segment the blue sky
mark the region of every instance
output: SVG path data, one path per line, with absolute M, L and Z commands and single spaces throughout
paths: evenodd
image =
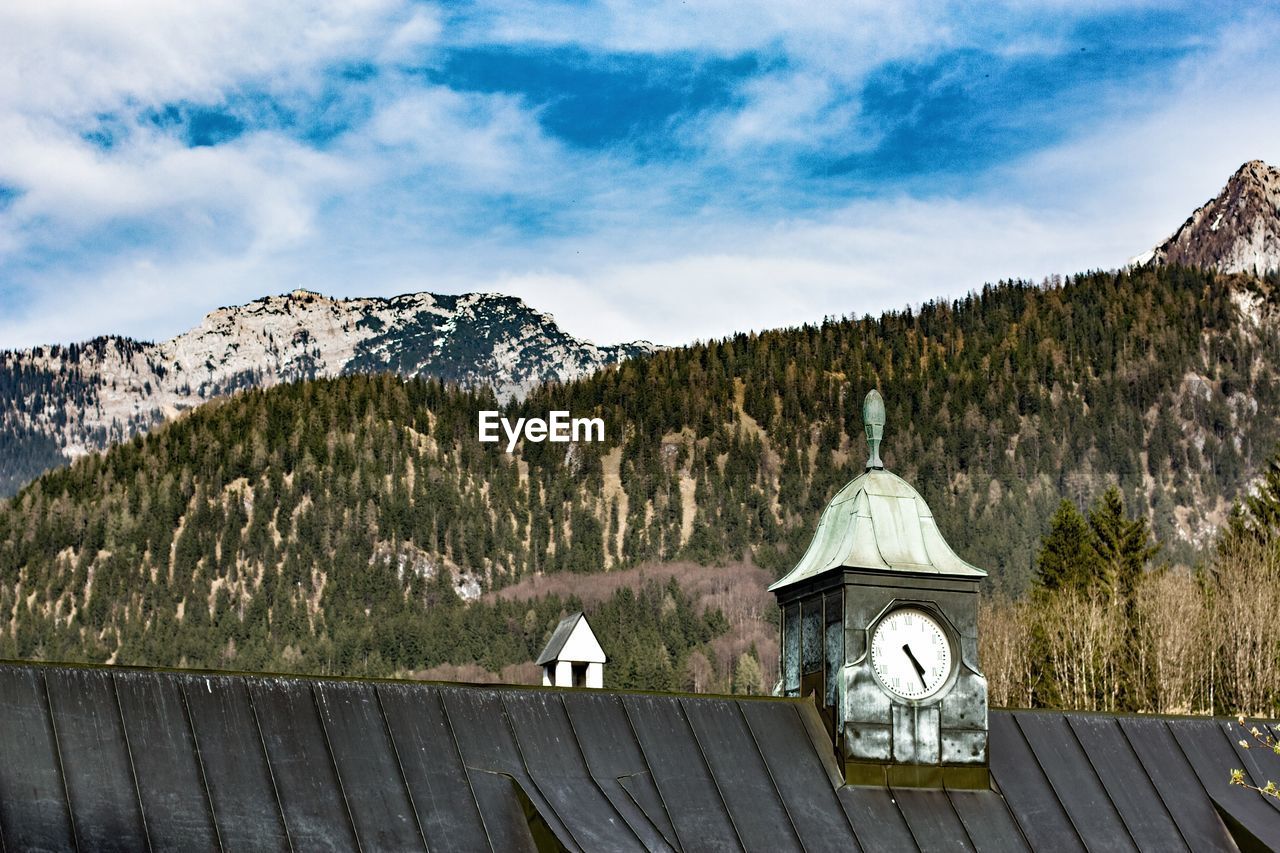
M 109 332 L 159 340 L 189 328 L 213 308 L 303 286 L 338 296 L 417 292 L 508 291 L 553 314 L 572 332 L 601 341 L 644 338 L 670 343 L 959 295 L 988 281 L 1116 267 L 1168 234 L 1246 159 L 1280 160 L 1280 15 L 1268 5 L 1028 2 L 983 5 L 932 2 L 821 4 L 763 0 L 643 3 L 455 3 L 364 2 L 176 4 L 151 0 L 115 5 L 52 1 L 0 9 L 0 246 L 0 348 L 82 339 Z

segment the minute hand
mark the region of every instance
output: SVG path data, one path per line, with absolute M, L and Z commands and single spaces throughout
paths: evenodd
M 924 668 L 917 659 L 911 650 L 908 644 L 904 644 L 902 648 L 914 667 L 921 681 L 922 685 L 927 687 L 924 677 L 925 672 Z

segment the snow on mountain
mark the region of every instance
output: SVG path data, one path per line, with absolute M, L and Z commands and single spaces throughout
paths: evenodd
M 156 345 L 113 336 L 78 344 L 0 353 L 0 496 L 13 491 L 40 469 L 122 440 L 188 408 L 240 389 L 354 372 L 392 372 L 409 376 L 430 376 L 469 385 L 489 384 L 502 399 L 518 398 L 542 381 L 568 381 L 619 361 L 657 349 L 646 341 L 602 347 L 564 333 L 549 314 L 535 311 L 519 299 L 499 294 L 444 295 L 420 293 L 387 298 L 334 299 L 302 289 L 211 312 L 196 328 Z
M 1131 260 L 1130 265 L 1139 266 L 1150 263 L 1198 266 L 1228 273 L 1242 272 L 1263 274 L 1280 268 L 1280 171 L 1257 159 L 1246 163 L 1230 178 L 1221 193 L 1196 210 L 1172 236 L 1148 252 Z

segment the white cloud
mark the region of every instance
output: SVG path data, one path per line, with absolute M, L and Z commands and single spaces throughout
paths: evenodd
M 1062 51 L 1057 24 L 1042 34 L 972 22 L 949 4 L 754 2 L 668 3 L 637 9 L 612 2 L 586 9 L 517 3 L 478 13 L 462 30 L 474 42 L 575 44 L 594 49 L 736 55 L 753 49 L 786 58 L 741 85 L 733 108 L 675 130 L 691 150 L 673 159 L 632 159 L 624 152 L 580 150 L 547 135 L 536 108 L 514 96 L 458 92 L 403 71 L 451 37 L 452 19 L 431 8 L 384 2 L 313 4 L 52 3 L 0 6 L 0 128 L 0 182 L 23 190 L 0 214 L 0 272 L 25 292 L 20 309 L 0 318 L 0 347 L 79 339 L 108 331 L 163 338 L 194 325 L 207 310 L 302 285 L 344 296 L 419 290 L 507 290 L 556 315 L 570 331 L 602 342 L 640 338 L 672 343 L 960 295 L 988 281 L 1115 266 L 1169 232 L 1246 158 L 1280 159 L 1280 99 L 1271 47 L 1280 37 L 1273 22 L 1249 19 L 1220 37 L 1218 52 L 1175 70 L 1138 110 L 1065 133 L 1067 142 L 1005 166 L 950 195 L 871 197 L 796 215 L 796 198 L 770 206 L 768 193 L 787 194 L 787 153 L 873 144 L 877 130 L 863 122 L 855 93 L 867 70 L 889 59 L 923 57 L 975 43 L 1013 55 Z M 370 115 L 321 148 L 276 130 L 254 128 L 219 146 L 191 149 L 161 129 L 130 117 L 146 106 L 182 100 L 216 104 L 251 85 L 288 97 L 317 91 L 326 68 L 345 61 L 381 63 L 380 76 L 367 93 Z M 79 137 L 98 112 L 125 112 L 130 131 L 109 151 Z M 162 239 L 108 253 L 112 224 L 124 221 L 157 230 Z M 2 268 L 33 245 L 67 253 L 67 264 L 41 270 Z M 1033 18 L 1041 7 L 1014 3 L 1013 19 Z M 734 206 L 723 197 L 765 198 Z M 547 221 L 525 229 L 520 215 Z
M 601 341 L 645 338 L 672 345 L 749 330 L 821 321 L 824 316 L 858 315 L 918 304 L 936 297 L 957 297 L 987 282 L 1010 278 L 1038 279 L 1056 273 L 1068 274 L 1091 266 L 1079 260 L 1116 248 L 1106 239 L 1107 223 L 1070 213 L 975 201 L 921 201 L 905 198 L 854 203 L 828 218 L 733 228 L 715 236 L 703 233 L 659 256 L 612 263 L 602 256 L 584 261 L 585 271 L 571 274 L 544 272 L 498 278 L 495 285 L 553 313 L 569 331 Z M 691 244 L 712 244 L 703 251 Z
M 556 158 L 559 147 L 545 137 L 536 119 L 511 96 L 463 94 L 439 85 L 413 90 L 381 107 L 370 121 L 364 137 L 375 145 L 398 149 L 399 164 L 410 170 L 444 170 L 443 179 L 461 181 L 479 189 L 500 190 L 509 188 L 517 176 L 524 175 Z

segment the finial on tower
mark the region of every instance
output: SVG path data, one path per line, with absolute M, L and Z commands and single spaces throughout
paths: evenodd
M 870 449 L 870 453 L 866 465 L 866 470 L 883 469 L 884 465 L 880 457 L 879 449 L 883 434 L 886 421 L 886 413 L 883 399 L 877 390 L 873 389 L 867 395 L 864 401 L 862 413 L 865 431 Z

